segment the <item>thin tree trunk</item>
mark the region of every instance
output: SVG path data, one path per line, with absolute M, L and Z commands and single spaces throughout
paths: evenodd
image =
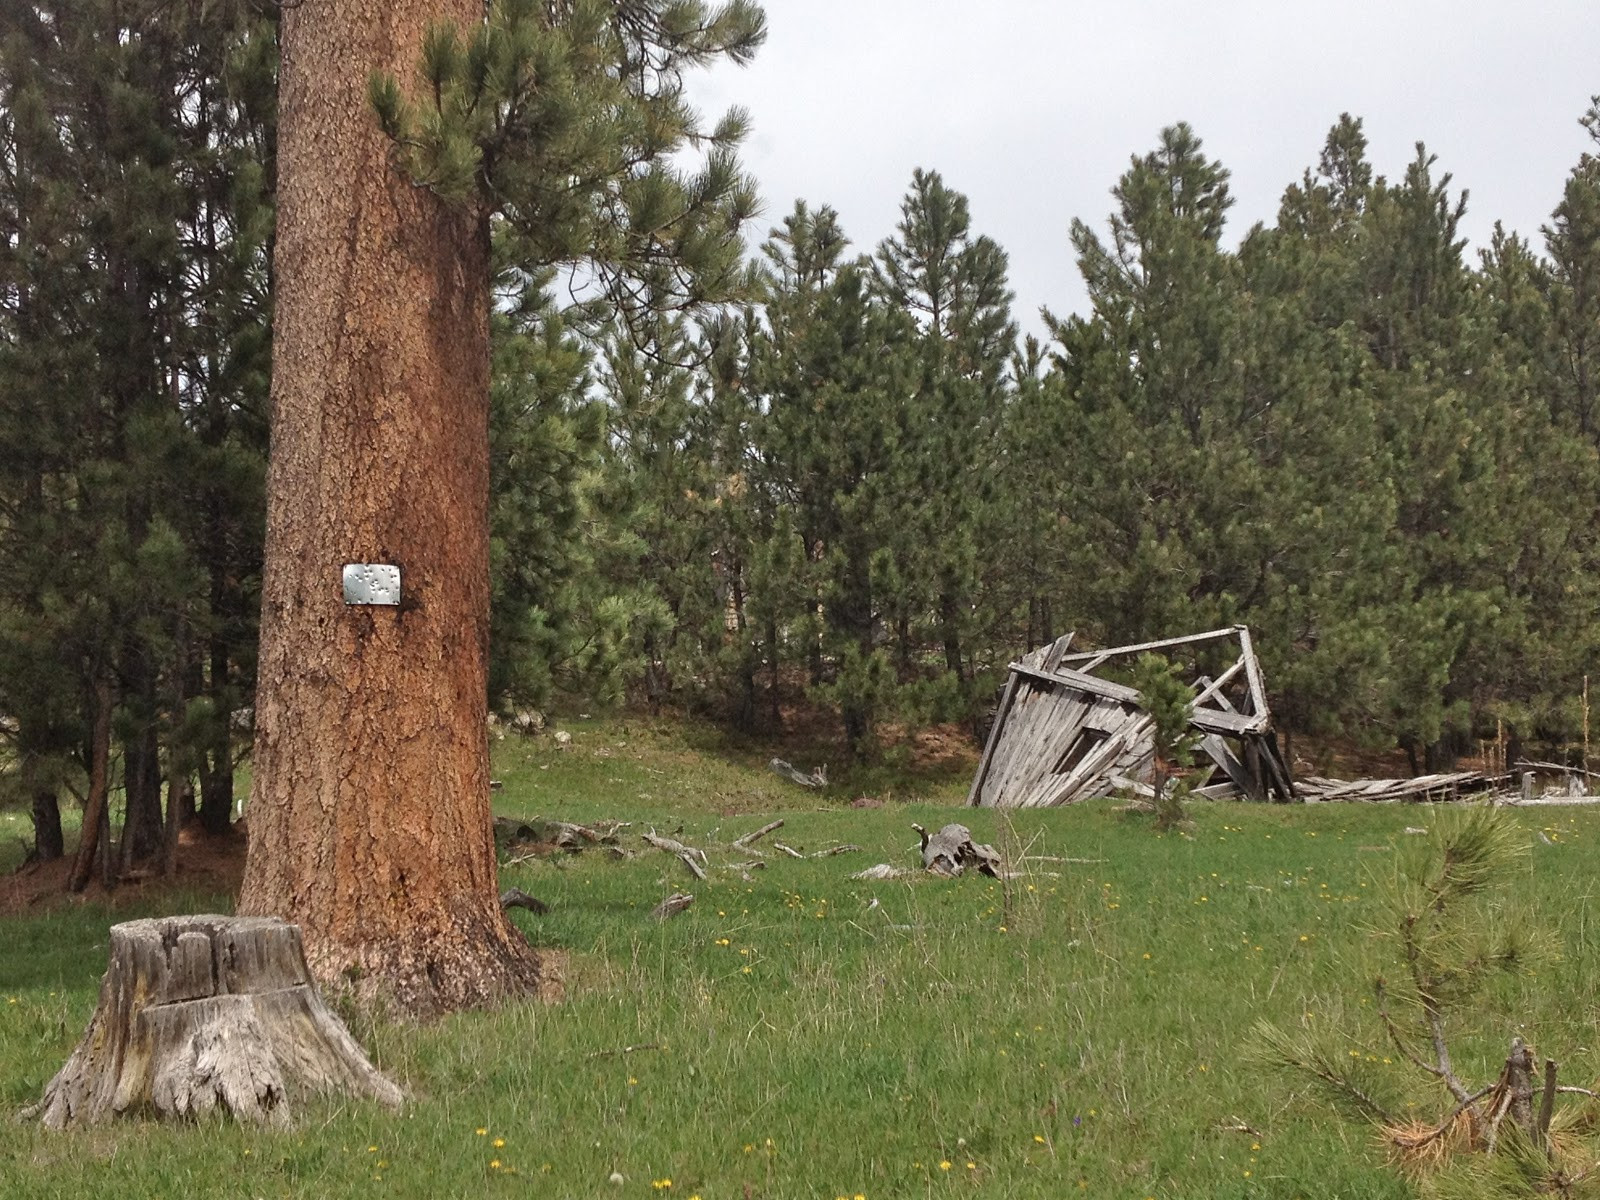
M 21 780 L 30 797 L 34 842 L 29 861 L 52 861 L 64 855 L 64 842 L 58 798 L 58 789 L 51 771 L 47 776 L 51 782 L 41 778 L 42 761 L 48 753 L 54 738 L 46 722 L 27 717 L 19 718 L 17 742 Z
M 36 861 L 52 861 L 64 855 L 64 840 L 57 793 L 53 787 L 36 786 L 32 791 L 32 816 L 34 831 L 34 848 L 32 857 Z
M 735 634 L 738 639 L 740 654 L 740 665 L 738 671 L 739 697 L 734 726 L 743 732 L 753 732 L 756 724 L 756 673 L 758 661 L 753 654 L 747 619 L 746 599 L 742 582 L 743 572 L 739 558 L 732 559 L 731 589 L 735 618 Z
M 102 679 L 96 684 L 93 697 L 92 728 L 89 745 L 89 784 L 80 838 L 67 888 L 74 892 L 82 891 L 86 885 L 106 831 L 111 709 L 110 686 Z
M 770 682 L 768 699 L 772 732 L 776 732 L 782 730 L 781 699 L 781 677 L 777 622 L 775 618 L 769 617 L 766 628 Z
M 232 722 L 229 653 L 226 639 L 218 636 L 212 640 L 210 651 L 211 663 L 209 689 L 215 709 L 213 731 L 200 763 L 200 821 L 206 833 L 215 836 L 228 833 L 231 824 L 234 795 L 234 768 L 232 754 Z M 219 605 L 213 600 L 213 612 Z
M 118 882 L 116 859 L 112 834 L 110 801 L 108 796 L 107 801 L 101 805 L 98 826 L 98 838 L 97 867 L 102 887 L 109 893 Z
M 939 605 L 942 639 L 947 669 L 965 684 L 966 678 L 960 636 L 960 619 L 958 602 L 951 592 L 941 594 Z
M 281 52 L 272 435 L 248 857 L 239 912 L 280 916 L 300 926 L 315 977 L 419 1015 L 476 1005 L 537 987 L 542 977 L 534 954 L 500 910 L 491 823 L 487 741 L 489 236 L 486 214 L 452 209 L 399 174 L 366 101 L 367 80 L 376 68 L 414 87 L 424 32 L 441 19 L 471 27 L 483 19 L 480 0 L 351 0 L 284 7 Z M 344 605 L 341 566 L 355 561 L 396 564 L 402 575 L 399 607 Z
M 189 777 L 186 747 L 180 746 L 178 732 L 182 715 L 185 711 L 187 690 L 184 672 L 180 670 L 174 696 L 173 734 L 168 750 L 167 799 L 162 849 L 162 869 L 164 877 L 171 878 L 176 874 L 180 832 L 185 804 L 184 797 L 189 796 L 188 807 L 192 810 L 192 792 Z M 184 639 L 180 630 L 180 645 Z
M 119 850 L 121 870 L 125 873 L 135 862 L 142 862 L 158 852 L 162 844 L 163 830 L 161 797 L 162 791 L 158 734 L 152 718 L 146 717 L 146 724 L 124 743 L 124 793 L 125 797 L 124 820 Z

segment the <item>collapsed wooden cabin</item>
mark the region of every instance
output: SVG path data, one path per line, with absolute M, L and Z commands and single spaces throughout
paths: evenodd
M 1160 652 L 1192 666 L 1189 684 L 1194 694 L 1191 723 L 1201 738 L 1198 751 L 1215 766 L 1214 781 L 1201 790 L 1210 795 L 1239 794 L 1256 799 L 1294 800 L 1293 782 L 1273 729 L 1260 669 L 1247 627 L 1241 626 L 1091 652 L 1071 653 L 1072 633 L 1013 662 L 967 802 L 972 806 L 1035 807 L 1067 804 L 1124 789 L 1151 795 L 1154 759 L 1151 717 L 1141 708 L 1139 691 L 1102 673 L 1128 666 L 1141 654 Z M 1201 663 L 1211 663 L 1215 676 L 1201 673 Z

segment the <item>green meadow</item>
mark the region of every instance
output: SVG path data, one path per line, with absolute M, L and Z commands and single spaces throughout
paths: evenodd
M 1426 807 L 1195 805 L 1187 833 L 1160 835 L 1111 801 L 1009 815 L 961 809 L 966 773 L 881 772 L 810 793 L 777 779 L 757 751 L 691 743 L 676 725 L 578 721 L 568 751 L 544 737 L 499 743 L 497 810 L 516 816 L 629 821 L 627 859 L 596 851 L 507 866 L 502 878 L 550 904 L 548 916 L 513 918 L 562 967 L 566 998 L 414 1026 L 350 1012 L 351 1029 L 410 1096 L 402 1112 L 332 1100 L 300 1106 L 293 1132 L 267 1132 L 218 1121 L 174 1128 L 133 1119 L 63 1136 L 11 1121 L 64 1061 L 92 1012 L 110 923 L 151 912 L 227 909 L 229 896 L 177 895 L 160 906 L 67 905 L 0 924 L 0 1197 L 700 1197 L 706 1200 L 794 1197 L 1305 1197 L 1309 1200 L 1409 1197 L 1413 1188 L 1385 1165 L 1369 1128 L 1336 1119 L 1296 1083 L 1267 1075 L 1249 1059 L 1255 1021 L 1366 1016 L 1359 964 L 1372 959 L 1379 884 L 1443 813 Z M 1559 959 L 1503 981 L 1451 1031 L 1463 1076 L 1491 1078 L 1516 1031 L 1562 1061 L 1565 1081 L 1592 1080 L 1600 966 L 1591 878 L 1600 812 L 1554 808 L 1519 811 L 1532 848 L 1519 888 L 1561 938 Z M 1003 851 L 1017 877 L 856 881 L 851 874 L 877 863 L 916 864 L 914 821 L 933 828 L 954 819 Z M 712 879 L 702 882 L 636 836 L 652 828 L 708 850 Z M 727 843 L 779 815 L 785 827 L 755 844 L 766 866 L 741 873 L 724 865 L 752 859 Z M 1352 1039 L 1351 1054 L 1405 1079 L 1380 1041 Z M 694 892 L 694 906 L 662 924 L 646 914 L 672 891 Z M 1421 1082 L 1410 1090 L 1421 1116 L 1441 1106 Z M 810 858 L 841 843 L 860 850 Z M 869 792 L 881 807 L 850 807 Z

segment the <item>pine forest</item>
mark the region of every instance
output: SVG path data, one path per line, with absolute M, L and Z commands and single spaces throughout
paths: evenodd
M 666 65 L 617 146 L 563 144 L 558 167 L 515 154 L 465 93 L 497 78 L 490 50 L 432 38 L 422 56 L 434 106 L 372 81 L 371 107 L 407 171 L 441 196 L 492 185 L 489 426 L 490 616 L 487 705 L 498 718 L 617 703 L 763 737 L 798 719 L 824 720 L 843 764 L 880 755 L 883 733 L 946 724 L 979 738 L 1011 660 L 1071 630 L 1092 647 L 1246 623 L 1254 634 L 1282 734 L 1403 752 L 1414 771 L 1444 770 L 1491 739 L 1552 757 L 1587 737 L 1587 676 L 1600 645 L 1600 106 L 1579 113 L 1590 149 L 1549 187 L 1549 222 L 1469 250 L 1461 225 L 1469 197 L 1422 142 L 1408 163 L 1373 163 L 1359 115 L 1341 115 L 1282 192 L 1275 220 L 1242 230 L 1230 223 L 1230 173 L 1187 123 L 1156 131 L 1109 187 L 1109 213 L 1060 214 L 1089 298 L 1081 313 L 1043 312 L 1041 335 L 1020 334 L 1004 249 L 937 162 L 910 176 L 888 238 L 857 242 L 824 197 L 765 197 L 736 160 L 742 116 L 698 129 L 674 71 L 752 42 L 748 6 L 732 5 L 681 65 Z M 277 242 L 280 7 L 265 0 L 30 0 L 0 9 L 0 711 L 5 721 L 4 804 L 32 812 L 34 857 L 62 857 L 81 804 L 104 869 L 171 860 L 181 822 L 225 831 L 237 807 L 235 772 L 249 760 L 262 595 Z M 647 165 L 685 137 L 712 147 L 699 173 L 668 180 Z M 496 109 L 533 128 L 565 118 L 515 98 Z M 550 186 L 590 174 L 632 181 L 602 194 Z M 670 227 L 671 255 L 652 255 L 635 233 Z M 626 204 L 624 231 L 595 215 Z

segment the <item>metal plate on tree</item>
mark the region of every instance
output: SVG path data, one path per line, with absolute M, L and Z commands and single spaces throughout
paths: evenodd
M 346 605 L 398 606 L 400 602 L 400 567 L 390 564 L 350 563 L 343 566 L 343 592 Z

